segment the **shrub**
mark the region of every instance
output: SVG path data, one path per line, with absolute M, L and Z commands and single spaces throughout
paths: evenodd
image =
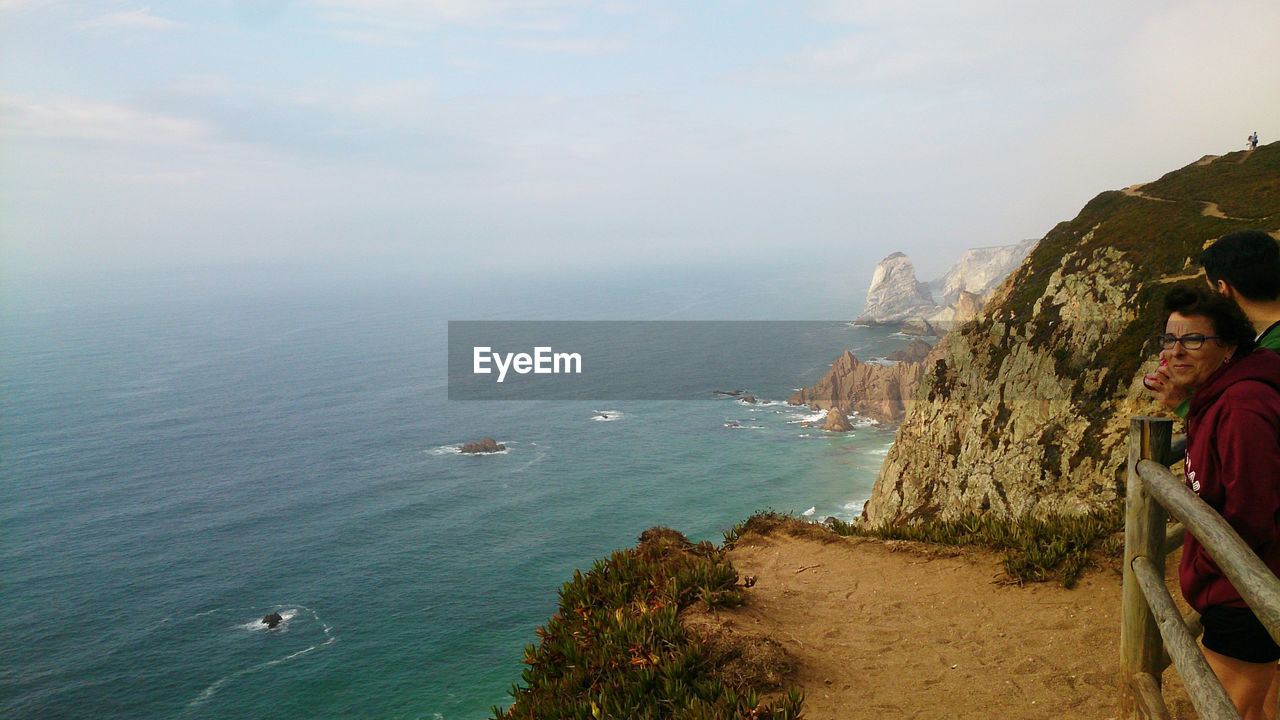
M 522 685 L 511 688 L 514 703 L 505 711 L 493 707 L 494 718 L 657 720 L 662 717 L 695 720 L 726 720 L 730 718 L 799 719 L 803 699 L 798 691 L 791 691 L 772 704 L 762 702 L 755 689 L 727 683 L 718 677 L 715 659 L 680 626 L 679 611 L 701 601 L 709 606 L 733 606 L 744 601 L 737 574 L 721 550 L 709 543 L 693 544 L 675 530 L 658 527 L 642 533 L 638 547 L 613 553 L 585 574 L 579 571 L 561 588 L 559 610 L 537 634 L 539 643 L 526 649 Z
M 976 546 L 1004 551 L 1004 570 L 1018 582 L 1041 582 L 1057 579 L 1067 588 L 1073 587 L 1085 569 L 1092 564 L 1092 554 L 1115 557 L 1123 551 L 1122 542 L 1116 542 L 1116 534 L 1123 530 L 1123 512 L 1118 507 L 1110 511 L 1079 516 L 1054 516 L 1039 518 L 1006 519 L 988 515 L 970 515 L 952 520 L 935 519 L 909 524 L 887 525 L 871 529 L 837 521 L 827 523 L 838 534 L 927 542 L 957 546 Z

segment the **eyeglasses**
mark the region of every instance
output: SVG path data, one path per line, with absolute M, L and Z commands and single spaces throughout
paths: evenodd
M 1174 345 L 1180 343 L 1186 350 L 1196 350 L 1201 348 L 1208 339 L 1220 339 L 1222 336 L 1206 335 L 1198 333 L 1190 333 L 1180 337 L 1175 335 L 1169 334 L 1156 335 L 1151 338 L 1151 342 L 1161 348 L 1166 349 L 1172 349 Z

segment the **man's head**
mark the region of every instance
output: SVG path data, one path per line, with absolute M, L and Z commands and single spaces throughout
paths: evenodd
M 1224 291 L 1223 282 L 1244 299 L 1258 302 L 1271 302 L 1280 299 L 1280 248 L 1274 238 L 1260 230 L 1245 230 L 1225 235 L 1203 251 L 1198 260 L 1205 269 L 1211 286 L 1220 291 Z

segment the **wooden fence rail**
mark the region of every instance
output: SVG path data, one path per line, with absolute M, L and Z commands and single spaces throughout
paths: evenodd
M 1159 691 L 1161 674 L 1171 661 L 1181 677 L 1194 707 L 1202 718 L 1227 720 L 1240 717 L 1196 645 L 1199 617 L 1181 618 L 1164 583 L 1165 555 L 1180 543 L 1184 532 L 1191 532 L 1226 575 L 1275 640 L 1280 643 L 1280 581 L 1231 527 L 1168 470 L 1167 466 L 1185 451 L 1185 439 L 1172 442 L 1172 420 L 1152 418 L 1134 418 L 1131 423 L 1127 487 L 1124 566 L 1123 571 L 1121 649 L 1126 681 L 1122 711 L 1125 717 L 1168 718 L 1168 714 Z M 1182 525 L 1166 531 L 1166 518 L 1171 513 Z

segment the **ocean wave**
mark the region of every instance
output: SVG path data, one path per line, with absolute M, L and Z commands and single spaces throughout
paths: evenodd
M 282 624 L 274 631 L 281 632 L 287 629 L 288 621 L 297 616 L 300 611 L 309 613 L 311 617 L 321 628 L 325 641 L 312 644 L 304 648 L 267 661 L 261 662 L 225 675 L 204 688 L 188 705 L 184 717 L 215 696 L 228 684 L 246 675 L 259 672 L 265 669 L 282 664 L 311 653 L 333 644 L 338 640 L 331 627 L 323 621 L 315 610 L 302 606 L 275 605 L 271 608 L 271 612 L 278 612 L 282 618 Z M 261 618 L 235 626 L 239 630 L 251 630 L 266 629 L 266 625 L 261 623 Z
M 590 418 L 591 421 L 602 422 L 612 422 L 623 418 L 625 415 L 619 411 L 613 410 L 596 410 Z
M 534 451 L 536 456 L 519 467 L 509 472 L 509 474 L 514 474 L 522 472 L 526 470 L 530 467 L 540 462 L 546 458 L 548 454 L 540 448 Z M 536 446 L 536 443 L 531 443 L 531 445 Z

